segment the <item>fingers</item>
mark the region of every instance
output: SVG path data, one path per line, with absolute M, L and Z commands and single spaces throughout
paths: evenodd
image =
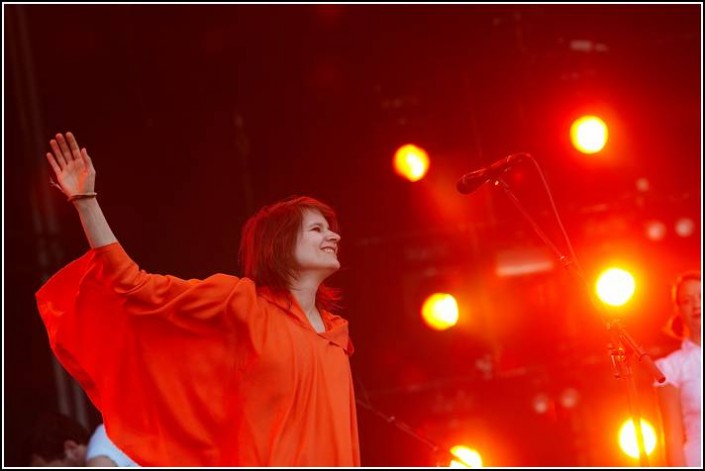
M 47 153 L 46 155 L 47 159 L 49 162 L 56 175 L 58 175 L 61 171 L 61 170 L 54 157 L 51 153 Z
M 80 149 L 74 136 L 71 132 L 66 132 L 66 136 L 72 156 L 74 160 L 81 160 L 82 158 Z
M 53 139 L 50 141 L 50 145 L 54 153 L 54 156 L 60 168 L 66 166 L 67 164 L 66 159 L 65 159 L 57 141 Z
M 90 163 L 90 158 L 86 159 L 83 155 L 86 149 L 81 150 L 72 132 L 67 132 L 65 139 L 63 134 L 60 133 L 56 134 L 55 139 L 50 140 L 50 145 L 54 154 L 49 163 L 54 163 L 58 167 L 51 166 L 56 171 L 66 167 L 69 163 L 76 162 L 80 164 L 86 163 Z
M 81 151 L 81 156 L 86 167 L 86 168 L 91 169 L 92 167 L 92 161 L 90 157 L 87 152 L 86 148 L 82 148 Z
M 65 139 L 63 135 L 59 133 L 56 136 L 59 147 L 61 150 L 63 157 L 67 163 L 73 162 L 73 157 Z

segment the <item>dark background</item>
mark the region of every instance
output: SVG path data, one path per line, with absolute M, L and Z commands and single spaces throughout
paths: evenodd
M 351 359 L 359 396 L 444 448 L 463 440 L 479 448 L 489 466 L 628 466 L 637 463 L 618 452 L 615 430 L 630 414 L 626 382 L 612 377 L 604 324 L 571 271 L 561 269 L 515 278 L 498 278 L 494 270 L 500 254 L 547 248 L 502 191 L 486 185 L 467 197 L 454 190 L 457 178 L 513 152 L 529 151 L 540 165 L 576 253 L 590 281 L 607 262 L 623 262 L 637 274 L 635 300 L 621 311 L 628 331 L 656 358 L 678 347 L 660 331 L 670 311 L 669 284 L 681 270 L 701 267 L 701 5 L 4 5 L 4 289 L 3 306 L 4 464 L 17 465 L 17 447 L 23 433 L 42 410 L 64 408 L 93 427 L 100 417 L 89 405 L 61 404 L 63 382 L 56 379 L 45 334 L 32 297 L 46 277 L 87 249 L 77 216 L 59 193 L 49 187 L 45 154 L 52 134 L 71 130 L 94 158 L 101 204 L 119 240 L 145 270 L 198 279 L 216 272 L 239 274 L 236 257 L 241 225 L 260 206 L 293 194 L 310 194 L 337 208 L 342 226 L 342 270 L 330 280 L 346 294 L 343 315 L 349 319 L 356 352 Z M 360 436 L 364 466 L 428 466 L 435 462 L 429 447 L 360 407 Z M 564 253 L 568 251 L 538 172 L 529 162 L 507 176 L 519 200 Z M 437 289 L 459 292 L 463 319 L 458 327 L 438 334 L 422 326 L 417 309 L 426 294 Z M 602 115 L 611 127 L 608 147 L 598 156 L 583 156 L 572 148 L 567 137 L 571 121 L 583 111 Z M 410 141 L 428 150 L 432 162 L 428 176 L 417 184 L 400 180 L 390 166 L 395 149 Z M 635 373 L 642 413 L 657 425 L 649 376 L 637 365 Z M 645 222 L 661 219 L 668 229 L 664 240 L 652 241 L 643 236 Z M 679 217 L 692 217 L 696 227 L 691 237 L 677 237 L 672 228 Z M 535 414 L 531 400 L 541 393 L 550 400 L 548 413 Z M 577 392 L 577 406 L 568 409 L 559 402 L 565 392 Z

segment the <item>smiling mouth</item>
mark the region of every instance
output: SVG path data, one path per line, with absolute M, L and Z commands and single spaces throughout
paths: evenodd
M 335 255 L 336 254 L 336 250 L 332 248 L 328 247 L 322 249 L 324 252 L 331 253 Z

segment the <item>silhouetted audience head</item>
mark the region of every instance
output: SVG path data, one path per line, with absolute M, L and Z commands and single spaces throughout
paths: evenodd
M 68 467 L 85 466 L 86 449 L 90 436 L 88 430 L 79 423 L 64 414 L 58 413 L 45 413 L 35 423 L 23 443 L 22 457 L 27 466 L 40 467 Z

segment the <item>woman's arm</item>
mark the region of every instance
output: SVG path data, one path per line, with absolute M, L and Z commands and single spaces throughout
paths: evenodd
M 657 396 L 663 427 L 666 456 L 668 465 L 675 467 L 682 467 L 686 466 L 684 452 L 683 448 L 685 439 L 681 405 L 678 388 L 672 385 L 668 385 L 657 388 Z
M 71 276 L 61 278 L 63 284 L 70 278 L 72 283 L 81 283 L 87 272 L 91 273 L 91 280 L 109 288 L 117 295 L 123 297 L 122 311 L 137 314 L 163 315 L 175 322 L 185 326 L 206 319 L 218 319 L 223 312 L 223 305 L 239 280 L 225 275 L 214 275 L 205 280 L 184 280 L 175 276 L 153 274 L 141 270 L 118 243 L 95 197 L 94 189 L 96 172 L 85 148 L 80 149 L 72 133 L 67 132 L 65 136 L 59 133 L 50 143 L 53 152 L 46 155 L 62 191 L 74 204 L 80 216 L 84 231 L 92 251 L 80 266 L 72 264 Z M 40 311 L 55 309 L 57 292 L 67 288 L 63 285 L 55 289 L 53 283 L 50 290 L 40 290 L 37 294 Z M 63 309 L 74 309 L 71 293 Z M 95 307 L 98 312 L 101 308 L 99 302 Z M 68 293 L 75 292 L 68 288 Z
M 66 132 L 66 138 L 60 133 L 49 143 L 54 153 L 47 153 L 47 158 L 56 176 L 60 188 L 67 197 L 86 196 L 94 193 L 96 173 L 91 160 L 85 148 L 80 149 L 75 138 L 71 132 Z M 96 248 L 111 244 L 117 241 L 95 197 L 88 197 L 72 199 L 78 212 L 88 241 L 91 248 Z

